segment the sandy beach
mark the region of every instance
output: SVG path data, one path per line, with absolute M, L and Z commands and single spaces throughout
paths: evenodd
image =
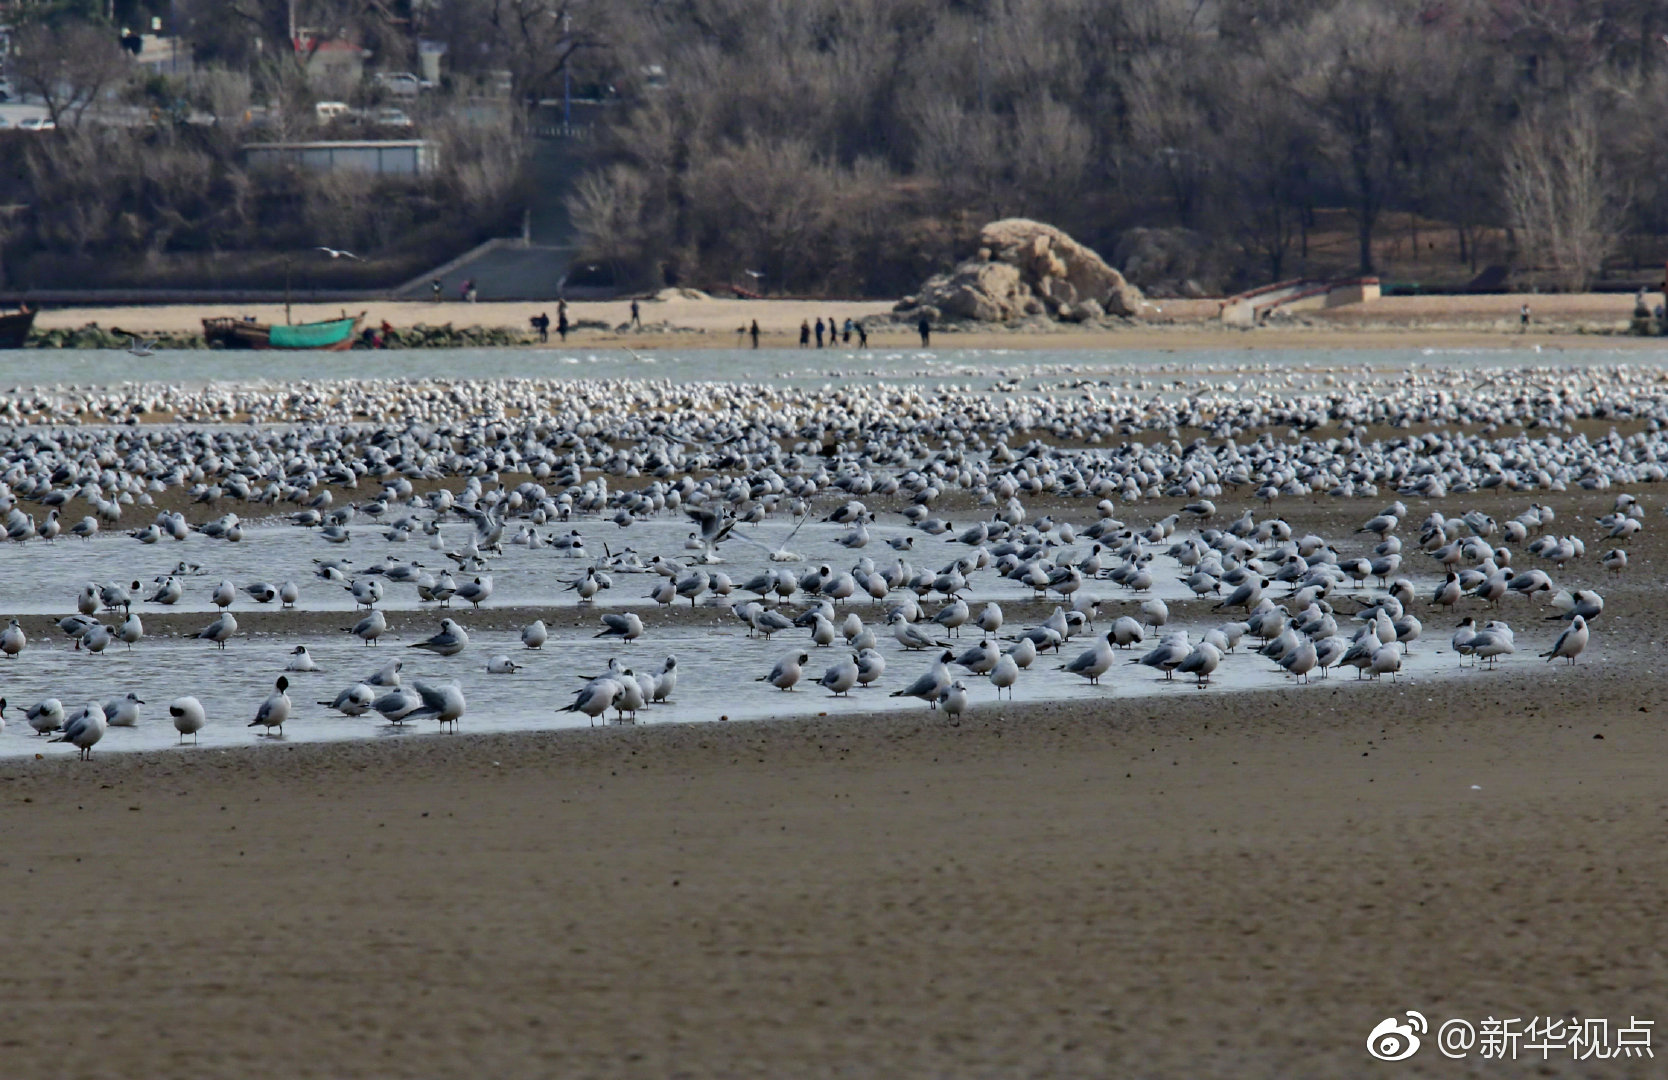
M 1543 1016 L 1657 1019 L 1665 974 L 1653 919 L 1663 878 L 1660 711 L 1668 676 L 1659 661 L 1661 530 L 1635 540 L 1628 576 L 1609 584 L 1598 646 L 1572 668 L 1521 653 L 1501 670 L 1373 685 L 1342 672 L 1312 687 L 1042 704 L 988 700 L 955 724 L 926 711 L 819 719 L 810 691 L 792 695 L 789 720 L 489 735 L 433 736 L 191 752 L 100 753 L 87 765 L 57 757 L 0 761 L 12 1017 L 1 1039 L 12 1076 L 460 1077 L 465 1076 L 1352 1076 L 1367 1068 L 1366 1035 L 1383 1018 L 1416 1008 L 1432 1019 Z M 1497 1076 L 1501 1063 L 1431 1053 L 1390 1068 L 1405 1076 Z M 1296 527 L 1337 530 L 1361 505 L 1322 501 L 1281 507 Z M 1549 1075 L 1645 1076 L 1634 1060 L 1570 1062 L 1561 1054 Z M 1565 523 L 1608 505 L 1607 494 L 1553 496 Z M 1446 653 L 1450 619 L 1432 611 L 1420 649 Z M 1506 615 L 1540 640 L 1542 611 L 1514 599 Z M 1499 516 L 1527 499 L 1498 492 L 1466 500 Z M 64 1035 L 66 1010 L 86 1016 L 79 1039 Z M 1596 564 L 1560 576 L 1599 585 Z
M 1153 300 L 1141 320 L 1115 326 L 1059 324 L 1016 329 L 955 326 L 940 328 L 933 341 L 937 347 L 990 349 L 1391 348 L 1411 345 L 1459 348 L 1592 346 L 1598 334 L 1606 346 L 1657 348 L 1659 340 L 1623 336 L 1633 297 L 1613 294 L 1501 295 L 1387 297 L 1371 303 L 1308 313 L 1251 330 L 1224 327 L 1218 320 L 1219 300 Z M 642 329 L 630 328 L 629 300 L 571 303 L 570 316 L 577 323 L 601 323 L 609 329 L 587 326 L 570 333 L 569 347 L 625 346 L 635 349 L 737 348 L 749 344 L 743 332 L 756 319 L 764 348 L 797 348 L 800 323 L 891 316 L 891 301 L 687 299 L 641 301 Z M 74 328 L 90 323 L 142 333 L 200 333 L 203 317 L 248 315 L 264 322 L 283 322 L 283 305 L 177 305 L 133 308 L 76 308 L 43 311 L 37 321 L 39 329 Z M 346 313 L 366 312 L 368 324 L 524 328 L 540 312 L 554 316 L 555 303 L 371 302 Z M 919 337 L 908 325 L 870 334 L 871 348 L 919 347 Z M 340 317 L 343 305 L 296 304 L 291 315 L 296 322 Z M 1528 333 L 1521 333 L 1517 315 L 1521 303 L 1530 303 L 1534 318 Z
M 18 929 L 7 951 L 13 1015 L 3 1038 L 10 1076 L 844 1076 L 1354 1076 L 1364 1069 L 1367 1030 L 1411 1007 L 1433 1016 L 1656 1015 L 1663 972 L 1651 915 L 1660 891 L 1661 681 L 1580 667 L 1472 683 L 1243 695 L 1226 711 L 1204 697 L 1105 708 L 989 707 L 951 728 L 923 714 L 833 724 L 814 720 L 260 749 L 211 755 L 161 754 L 0 768 L 8 904 Z M 1488 1063 L 1421 1056 L 1396 1075 L 1489 1075 Z M 1579 1075 L 1640 1076 L 1636 1063 L 1588 1061 Z M 63 1033 L 66 1010 L 86 1016 L 76 1040 Z

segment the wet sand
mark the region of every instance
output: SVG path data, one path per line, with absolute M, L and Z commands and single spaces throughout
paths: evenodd
M 1663 877 L 1661 679 L 1584 665 L 1452 682 L 1374 688 L 1345 680 L 1306 691 L 1105 703 L 1104 707 L 986 706 L 954 727 L 930 715 L 388 741 L 0 764 L 11 1015 L 1 1038 L 9 1076 L 1258 1076 L 1361 1075 L 1367 1031 L 1385 1016 L 1415 1007 L 1431 1016 L 1656 1015 L 1664 976 L 1655 920 Z M 1483 1075 L 1488 1068 L 1424 1053 L 1395 1075 Z M 1641 1075 L 1617 1062 L 1583 1062 L 1580 1076 Z

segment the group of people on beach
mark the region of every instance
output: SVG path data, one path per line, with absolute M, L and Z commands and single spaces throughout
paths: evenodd
M 533 330 L 538 334 L 540 344 L 548 343 L 551 321 L 548 313 L 542 312 L 530 319 Z M 560 339 L 565 343 L 571 325 L 568 317 L 567 304 L 565 300 L 559 300 L 556 327 Z
M 810 321 L 802 321 L 799 342 L 801 348 L 809 348 L 814 334 L 815 347 L 820 348 L 828 347 L 843 343 L 849 345 L 856 334 L 859 348 L 868 348 L 867 329 L 860 323 L 848 317 L 841 326 L 831 318 L 826 322 L 819 316 L 813 326 Z M 756 336 L 753 347 L 757 347 Z

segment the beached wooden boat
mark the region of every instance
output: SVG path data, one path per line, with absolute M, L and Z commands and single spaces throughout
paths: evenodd
M 8 315 L 0 315 L 0 349 L 22 349 L 28 337 L 38 310 L 25 307 L 16 313 Z
M 271 325 L 233 318 L 222 317 L 203 320 L 205 338 L 210 345 L 228 348 L 274 350 L 342 351 L 351 347 L 365 317 L 363 311 L 359 316 L 290 325 Z

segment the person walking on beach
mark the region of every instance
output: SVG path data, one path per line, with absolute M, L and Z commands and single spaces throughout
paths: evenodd
M 807 347 L 809 343 L 811 335 L 811 329 L 808 321 L 802 320 L 799 343 L 801 348 Z
M 642 324 L 640 314 L 640 308 L 638 300 L 634 298 L 631 302 L 630 306 L 631 326 L 636 329 L 642 329 Z
M 819 350 L 824 347 L 824 338 L 825 330 L 823 321 L 819 315 L 814 325 L 814 333 L 816 342 L 816 346 Z
M 752 348 L 756 350 L 759 348 L 760 334 L 760 329 L 756 319 L 751 321 L 749 332 Z
M 541 312 L 530 320 L 532 326 L 538 336 L 540 343 L 548 343 L 550 320 L 546 313 Z
M 931 324 L 930 320 L 926 315 L 922 315 L 919 320 L 917 328 L 920 336 L 922 348 L 929 347 L 930 343 Z
M 433 302 L 439 304 L 442 300 L 442 283 L 440 279 L 436 277 L 431 284 L 432 296 Z
M 1529 305 L 1525 301 L 1520 308 L 1520 333 L 1526 333 L 1530 325 L 1531 313 Z
M 855 327 L 859 340 L 859 349 L 868 349 L 867 331 L 863 323 L 857 322 Z
M 559 309 L 557 326 L 559 338 L 565 344 L 566 338 L 570 328 L 570 325 L 564 305 Z M 548 317 L 545 321 L 548 328 Z
M 850 344 L 853 335 L 854 323 L 852 319 L 848 317 L 844 321 L 842 329 L 842 343 L 848 345 Z

